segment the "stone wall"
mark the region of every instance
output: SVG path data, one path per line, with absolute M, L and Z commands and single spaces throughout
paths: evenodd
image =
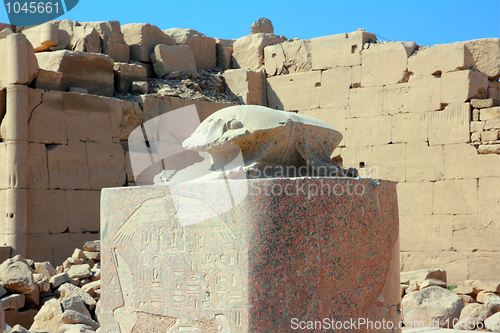
M 358 168 L 362 177 L 374 177 L 398 181 L 401 264 L 402 270 L 429 268 L 441 268 L 447 271 L 450 284 L 461 282 L 467 279 L 494 280 L 500 273 L 500 243 L 500 220 L 498 216 L 500 196 L 499 141 L 498 75 L 500 68 L 499 60 L 482 62 L 481 54 L 500 51 L 499 39 L 482 40 L 483 49 L 469 49 L 466 42 L 422 48 L 413 43 L 398 42 L 376 43 L 374 36 L 362 31 L 352 33 L 316 38 L 307 42 L 312 46 L 300 60 L 311 59 L 311 70 L 267 77 L 268 106 L 320 118 L 345 134 L 338 153 L 345 166 Z M 276 54 L 291 48 L 292 41 L 265 48 L 265 64 L 278 69 L 266 74 L 288 72 L 286 62 L 276 65 Z M 285 52 L 285 58 L 298 54 Z
M 25 220 L 28 235 L 27 256 L 36 260 L 62 261 L 77 244 L 97 237 L 99 217 L 99 193 L 101 188 L 134 185 L 126 140 L 132 129 L 165 112 L 195 103 L 201 120 L 227 104 L 208 102 L 213 94 L 203 88 L 211 78 L 202 76 L 215 69 L 224 80 L 226 90 L 235 94 L 239 103 L 256 104 L 308 115 L 324 120 L 342 132 L 344 137 L 333 158 L 359 170 L 362 177 L 375 177 L 398 181 L 401 269 L 440 268 L 447 270 L 449 284 L 467 279 L 493 280 L 500 274 L 499 213 L 500 156 L 499 124 L 500 74 L 500 39 L 488 39 L 427 47 L 411 42 L 377 42 L 376 36 L 361 29 L 355 32 L 302 40 L 292 40 L 266 32 L 254 32 L 236 40 L 213 39 L 190 29 L 171 29 L 163 31 L 149 24 L 129 24 L 122 26 L 116 21 L 83 23 L 62 20 L 31 29 L 17 28 L 17 35 L 4 30 L 0 35 L 0 63 L 18 64 L 0 75 L 0 115 L 3 119 L 0 159 L 6 163 L 0 183 L 0 216 L 6 216 L 4 240 L 12 246 L 11 232 L 22 232 L 12 220 Z M 174 97 L 175 93 L 146 94 L 153 81 L 165 83 L 180 76 L 192 79 L 184 85 L 198 91 L 198 101 Z M 13 84 L 23 86 L 25 118 L 15 116 L 15 96 L 19 95 Z M 25 216 L 9 217 L 10 208 L 25 206 Z M 12 125 L 25 123 L 25 132 L 7 132 Z

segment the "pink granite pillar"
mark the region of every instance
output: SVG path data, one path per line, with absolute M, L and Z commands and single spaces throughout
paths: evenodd
M 400 302 L 398 224 L 396 186 L 394 182 L 369 179 L 323 178 L 276 178 L 183 184 L 173 187 L 140 187 L 103 189 L 101 201 L 102 265 L 101 332 L 151 332 L 183 329 L 194 332 L 218 332 L 221 328 L 231 332 L 288 332 L 298 329 L 303 331 L 370 332 L 398 332 Z

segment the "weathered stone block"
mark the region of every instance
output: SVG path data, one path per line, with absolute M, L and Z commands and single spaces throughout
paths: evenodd
M 445 169 L 444 166 L 444 147 L 439 145 L 433 146 L 428 146 L 427 143 L 416 143 L 414 144 L 407 144 L 406 149 L 406 161 L 407 165 L 406 172 L 406 181 L 435 181 L 443 179 Z
M 321 81 L 321 72 L 318 71 L 314 72 L 309 72 L 292 74 L 281 76 L 267 78 L 267 90 L 268 106 L 275 109 L 288 111 L 314 109 L 320 107 Z
M 483 121 L 471 121 L 470 128 L 471 126 L 471 132 L 474 133 L 478 133 L 483 131 L 485 126 L 485 122 Z
M 232 64 L 232 68 L 248 68 L 253 69 L 260 68 L 264 62 L 264 48 L 269 45 L 278 44 L 288 40 L 284 37 L 270 34 L 261 33 L 257 33 L 242 37 L 234 41 L 233 45 Z
M 477 179 L 466 179 L 464 180 L 457 180 L 437 181 L 434 185 L 433 210 L 434 214 L 473 214 L 477 213 Z
M 68 215 L 68 224 L 70 233 L 89 232 L 99 232 L 99 223 L 100 219 L 99 212 L 100 191 L 75 191 L 67 190 L 65 192 L 66 198 L 66 204 Z
M 160 44 L 154 48 L 154 52 L 151 55 L 151 59 L 157 77 L 162 78 L 170 72 L 179 71 L 192 75 L 198 72 L 197 70 L 194 56 L 189 46 L 185 45 L 179 45 L 171 46 Z
M 385 114 L 390 114 L 405 113 L 409 112 L 410 108 L 410 83 L 400 83 L 402 84 L 388 85 L 383 86 L 383 101 L 382 112 Z
M 131 131 L 137 127 L 141 125 L 143 118 L 143 113 L 141 108 L 138 103 L 134 102 L 124 101 L 113 98 L 109 98 L 107 101 L 109 105 L 111 123 L 112 135 L 113 138 L 118 138 L 121 140 L 128 140 Z
M 367 88 L 358 88 L 350 90 L 350 102 L 351 114 L 350 116 L 355 118 L 359 117 L 363 117 L 380 116 L 384 114 L 383 110 L 384 92 L 384 87 L 369 87 Z
M 469 103 L 449 104 L 443 111 L 428 112 L 428 137 L 430 145 L 469 142 L 470 140 L 470 127 L 471 115 Z
M 463 43 L 471 52 L 478 70 L 481 72 L 485 73 L 493 80 L 498 80 L 500 77 L 500 38 L 486 38 L 484 39 L 479 39 L 468 41 Z
M 257 71 L 246 69 L 234 69 L 225 71 L 223 75 L 225 83 L 230 91 L 239 97 L 244 104 L 251 105 L 258 105 L 267 106 L 266 89 L 266 80 L 264 70 Z
M 488 141 L 494 141 L 498 140 L 499 136 L 499 131 L 497 130 L 492 130 L 488 131 L 484 131 L 480 133 L 481 137 L 481 141 L 485 142 Z
M 489 82 L 486 74 L 470 70 L 469 70 L 446 73 L 441 76 L 441 103 L 462 103 L 474 98 L 486 98 Z
M 0 61 L 1 67 L 8 70 L 2 70 L 0 77 L 0 90 L 4 90 L 9 84 L 30 84 L 37 75 L 39 68 L 33 47 L 24 34 L 11 34 L 4 38 L 0 39 Z
M 372 41 L 376 41 L 376 35 L 362 31 L 357 31 L 355 32 L 347 33 L 315 38 L 311 39 L 312 65 L 312 70 L 319 70 L 337 67 L 341 67 L 361 65 L 361 52 L 365 43 Z
M 66 203 L 64 191 L 58 190 L 28 190 L 28 227 L 29 233 L 36 234 L 42 234 L 53 233 L 51 234 L 61 233 L 67 230 L 68 226 L 68 221 L 66 207 Z
M 398 204 L 400 216 L 408 216 L 412 217 L 417 216 L 422 217 L 423 215 L 428 216 L 432 215 L 433 211 L 433 183 L 429 182 L 403 182 L 397 184 L 398 196 Z M 415 193 L 419 193 L 422 195 L 415 196 Z M 403 248 L 402 251 L 406 251 Z
M 293 41 L 288 41 L 278 44 L 266 46 L 264 49 L 264 64 L 267 75 L 272 76 L 293 73 L 309 71 L 312 69 L 311 49 L 309 40 L 291 40 Z
M 35 86 L 37 89 L 52 90 L 61 90 L 61 82 L 63 75 L 63 73 L 51 71 L 40 69 L 37 76 L 35 80 Z
M 324 71 L 321 74 L 321 84 L 320 107 L 323 108 L 337 108 L 344 107 L 349 105 L 350 90 L 351 82 L 351 73 L 352 69 L 349 67 L 340 67 Z
M 210 70 L 215 68 L 217 64 L 216 49 L 216 41 L 214 38 L 208 37 L 197 31 L 190 29 L 173 28 L 162 31 L 172 37 L 178 45 L 188 45 L 193 53 L 197 69 Z
M 148 63 L 151 61 L 150 56 L 154 51 L 155 46 L 159 44 L 171 45 L 175 45 L 175 40 L 166 34 L 157 27 L 150 24 L 141 23 L 137 24 L 126 24 L 121 27 L 124 37 L 125 42 L 130 46 L 130 60 L 134 60 Z
M 350 198 L 345 192 L 340 195 L 318 195 L 314 201 L 308 201 L 306 195 L 287 196 L 283 193 L 277 196 L 281 203 L 278 209 L 272 200 L 263 200 L 251 193 L 237 206 L 208 220 L 182 227 L 168 188 L 142 187 L 138 188 L 104 189 L 102 198 L 103 222 L 102 263 L 103 267 L 100 321 L 103 325 L 100 332 L 119 330 L 126 333 L 134 328 L 159 327 L 163 330 L 174 327 L 182 320 L 184 327 L 199 329 L 198 322 L 200 318 L 231 331 L 275 331 L 290 330 L 290 318 L 310 318 L 317 321 L 324 317 L 346 320 L 368 317 L 374 320 L 399 321 L 396 311 L 390 309 L 400 302 L 396 196 L 394 183 L 383 181 L 377 185 L 370 179 L 355 180 L 338 179 L 308 180 L 300 178 L 250 180 L 253 192 L 270 186 L 288 188 L 303 184 L 309 186 L 333 185 L 365 188 L 365 195 Z M 182 185 L 188 193 L 195 193 L 213 207 L 220 205 L 220 196 L 215 194 L 226 190 L 225 182 L 213 182 L 204 184 Z M 318 227 L 321 237 L 322 261 L 318 259 L 315 237 Z M 296 295 L 302 295 L 309 305 L 305 307 L 295 302 L 283 302 Z M 318 288 L 321 281 L 320 272 L 333 281 L 327 289 Z M 343 222 L 346 215 L 364 222 L 347 224 Z M 345 291 L 346 281 L 356 281 L 353 291 Z M 317 312 L 319 304 L 327 304 L 322 314 Z M 345 242 L 337 242 L 339 232 Z M 305 237 L 305 241 L 296 242 L 297 237 Z M 295 223 L 280 223 L 285 219 Z M 165 237 L 150 237 L 159 233 Z M 245 216 L 235 220 L 232 216 Z M 375 204 L 376 196 L 380 205 Z
M 485 121 L 495 119 L 500 119 L 500 107 L 491 107 L 489 108 L 485 108 L 480 110 L 479 113 L 479 120 L 481 121 Z
M 130 92 L 132 84 L 132 81 L 147 81 L 147 71 L 145 67 L 140 65 L 134 64 L 123 63 L 115 62 L 114 67 L 114 82 L 116 91 L 121 94 L 125 94 Z
M 409 142 L 426 142 L 428 139 L 427 131 L 428 125 L 428 113 L 409 113 L 405 114 L 397 114 L 392 117 L 392 143 Z
M 91 189 L 100 190 L 101 188 L 117 186 L 123 186 L 126 182 L 125 159 L 125 154 L 121 145 L 113 143 L 105 143 L 85 142 L 88 159 Z
M 486 280 L 484 281 L 493 280 L 497 281 L 500 273 L 500 269 L 496 264 L 500 259 L 500 255 L 498 252 L 482 251 L 478 251 L 471 254 L 468 259 L 468 263 L 470 273 L 468 277 L 469 279 Z
M 411 78 L 409 82 L 410 86 L 409 99 L 408 103 L 410 112 L 424 112 L 437 110 L 441 110 L 442 97 L 441 86 L 442 78 L 431 76 L 424 76 Z
M 27 29 L 23 29 L 22 31 L 18 31 L 25 35 L 33 47 L 35 52 L 49 51 L 52 47 L 58 45 L 59 35 L 59 28 L 57 23 L 53 22 L 45 22 L 45 23 L 31 27 Z
M 83 142 L 73 142 L 68 145 L 54 145 L 47 147 L 47 153 L 49 172 L 50 187 L 54 189 L 58 188 L 63 189 L 90 189 L 89 166 L 88 168 L 87 155 L 85 145 Z
M 449 251 L 453 248 L 453 239 L 454 235 L 453 224 L 453 216 L 449 215 L 424 215 L 417 210 L 415 215 L 400 216 L 400 237 L 401 251 Z M 410 205 L 416 205 L 418 202 L 414 202 Z M 422 242 L 421 239 L 426 239 L 426 242 Z M 399 184 L 398 191 L 399 193 Z
M 492 98 L 495 99 L 500 100 L 500 82 L 498 81 L 492 81 L 494 82 L 490 82 L 490 84 L 488 88 L 488 98 Z
M 28 121 L 28 129 L 29 141 L 48 144 L 66 144 L 68 139 L 65 118 L 64 106 L 61 92 L 53 91 L 43 92 L 39 90 L 29 89 L 29 101 L 30 117 Z
M 372 163 L 376 168 L 378 173 L 377 178 L 387 179 L 398 182 L 405 182 L 406 162 L 406 144 L 392 144 L 390 145 L 377 145 L 372 147 Z M 392 156 L 392 158 L 388 158 L 388 156 Z
M 33 189 L 48 189 L 49 187 L 48 169 L 46 148 L 44 144 L 36 143 L 29 143 L 28 148 L 28 188 Z
M 102 53 L 109 55 L 114 61 L 119 62 L 123 62 L 127 63 L 130 59 L 130 51 L 129 47 L 125 41 L 124 36 L 121 31 L 120 23 L 117 21 L 106 21 L 104 22 L 85 22 L 80 24 L 84 27 L 94 28 L 100 37 L 102 49 Z
M 70 87 L 77 87 L 87 89 L 90 94 L 94 94 L 106 96 L 112 96 L 114 91 L 113 59 L 107 55 L 84 52 L 61 50 L 61 51 L 38 53 L 36 55 L 40 68 L 51 71 L 60 72 L 64 74 L 61 80 L 61 90 L 68 91 Z
M 458 251 L 496 251 L 496 240 L 500 235 L 499 231 L 500 225 L 500 221 L 494 217 L 481 216 L 481 214 L 475 215 L 457 215 L 453 216 L 453 248 Z M 480 198 L 482 197 L 481 188 L 482 184 L 484 189 L 488 187 L 491 189 L 491 186 L 484 186 L 484 182 L 480 182 L 479 186 Z M 498 181 L 494 178 L 487 181 L 493 180 L 498 185 Z M 486 206 L 479 201 L 482 207 Z
M 457 178 L 472 178 L 495 177 L 500 176 L 500 170 L 495 167 L 500 161 L 500 155 L 493 154 L 483 155 L 479 155 L 477 149 L 473 146 L 468 143 L 444 145 L 445 153 L 445 176 L 450 179 Z M 467 160 L 467 164 L 463 162 Z
M 407 69 L 407 65 L 408 55 L 402 42 L 390 42 L 388 43 L 376 44 L 372 45 L 366 50 L 363 51 L 362 58 L 362 79 L 363 87 L 378 86 L 396 84 L 401 82 L 405 82 L 408 78 Z
M 90 26 L 74 26 L 71 35 L 71 41 L 68 47 L 71 51 L 87 52 L 98 53 L 102 53 L 101 39 L 96 29 Z
M 228 69 L 232 68 L 231 63 L 232 54 L 233 50 L 233 40 L 222 39 L 216 38 L 216 45 L 217 63 L 217 67 L 220 67 L 222 69 Z
M 373 166 L 372 159 L 372 146 L 358 146 L 354 147 L 346 147 L 341 149 L 341 155 L 343 162 L 343 168 L 353 167 L 357 168 L 361 178 L 366 178 L 375 177 L 378 173 L 377 168 Z
M 472 54 L 466 46 L 462 44 L 454 43 L 456 44 L 445 44 L 437 45 L 424 49 L 408 59 L 408 70 L 416 76 L 435 75 L 450 72 L 476 68 Z
M 380 116 L 378 117 L 348 118 L 346 120 L 346 126 L 345 143 L 347 147 L 356 146 L 382 145 L 391 142 L 391 136 L 392 116 Z M 363 132 L 363 136 L 359 134 Z
M 5 323 L 10 326 L 14 327 L 16 325 L 20 325 L 23 327 L 30 327 L 32 324 L 37 313 L 37 309 L 32 309 L 24 310 L 24 309 L 20 311 L 18 310 L 13 310 L 5 311 Z
M 487 98 L 489 99 L 471 99 L 471 101 L 470 102 L 472 107 L 478 109 L 489 108 L 497 106 L 500 106 L 500 100 L 492 98 Z

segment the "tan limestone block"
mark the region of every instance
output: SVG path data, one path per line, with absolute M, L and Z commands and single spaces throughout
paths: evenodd
M 474 98 L 486 98 L 489 82 L 486 74 L 470 70 L 469 70 L 446 73 L 441 76 L 441 103 L 462 103 Z
M 0 64 L 3 69 L 0 75 L 0 90 L 4 90 L 9 84 L 30 84 L 37 75 L 39 68 L 33 47 L 24 34 L 17 33 L 19 34 L 11 34 L 4 38 L 0 39 Z
M 488 217 L 489 213 L 475 215 L 453 215 L 453 249 L 460 251 L 497 251 L 498 247 L 497 244 L 500 234 L 500 221 L 494 217 Z
M 232 69 L 224 72 L 223 77 L 228 88 L 233 94 L 237 95 L 244 104 L 251 105 L 259 105 L 266 106 L 266 95 L 265 74 L 263 70 L 258 71 L 246 69 Z
M 491 178 L 480 178 L 478 185 L 478 193 L 479 209 L 485 222 L 491 221 L 492 224 L 498 224 L 499 220 L 498 216 L 500 215 L 500 196 L 497 190 L 500 183 L 500 177 L 493 177 Z
M 410 143 L 406 145 L 406 162 L 407 166 L 406 171 L 406 181 L 435 181 L 443 179 L 445 169 L 444 166 L 444 150 L 443 146 L 429 146 L 425 143 Z
M 427 137 L 428 117 L 428 113 L 408 113 L 404 114 L 397 114 L 392 117 L 392 143 L 409 142 L 427 142 L 428 138 Z
M 361 178 L 369 178 L 374 177 L 378 172 L 377 168 L 373 166 L 372 161 L 372 146 L 357 146 L 355 147 L 348 147 L 342 148 L 341 152 L 341 156 L 343 160 L 343 167 L 346 168 L 353 167 L 358 169 L 359 174 Z
M 499 131 L 497 130 L 492 130 L 488 131 L 484 131 L 480 133 L 482 142 L 490 141 L 494 141 L 498 140 L 499 136 Z
M 368 49 L 363 51 L 362 56 L 362 82 L 364 87 L 388 85 L 396 84 L 407 80 L 407 68 L 408 56 L 405 48 L 401 42 L 390 42 L 371 45 Z
M 80 23 L 82 27 L 87 28 L 91 28 L 95 29 L 98 34 L 100 38 L 100 43 L 102 47 L 102 53 L 107 54 L 117 62 L 129 62 L 130 58 L 130 51 L 129 47 L 125 41 L 124 36 L 121 31 L 120 23 L 117 21 L 105 21 L 103 22 L 86 22 Z
M 29 143 L 28 148 L 28 189 L 48 189 L 49 187 L 48 169 L 47 156 L 46 148 L 44 144 L 36 143 Z
M 319 70 L 337 67 L 341 67 L 361 65 L 361 52 L 363 49 L 364 44 L 370 41 L 376 41 L 376 35 L 362 31 L 355 31 L 357 32 L 346 33 L 321 37 L 311 39 L 312 67 L 313 70 Z
M 441 110 L 442 97 L 441 86 L 442 82 L 441 78 L 432 76 L 423 76 L 421 77 L 414 77 L 409 80 L 410 88 L 408 105 L 409 104 L 409 112 L 424 112 L 437 110 Z
M 66 189 L 90 189 L 89 167 L 87 160 L 87 155 L 85 143 L 81 142 L 73 142 L 67 145 L 55 145 L 47 147 L 50 187 L 53 189 L 57 188 Z
M 175 40 L 166 34 L 157 27 L 150 24 L 138 23 L 139 24 L 134 23 L 121 26 L 121 30 L 123 34 L 125 42 L 130 46 L 130 60 L 134 60 L 149 63 L 150 61 L 150 54 L 153 53 L 155 46 L 159 44 L 171 45 L 175 45 Z
M 361 87 L 362 85 L 362 66 L 360 65 L 350 67 L 352 68 L 351 83 L 351 87 L 355 88 L 357 87 Z
M 233 40 L 223 39 L 216 38 L 217 62 L 217 67 L 219 67 L 225 70 L 226 69 L 230 69 L 231 67 L 231 60 L 233 49 Z
M 95 100 L 96 103 L 92 103 L 89 100 L 87 104 L 97 104 L 101 108 L 88 108 L 84 112 L 81 107 L 75 108 L 71 107 L 76 103 L 67 103 L 68 100 L 74 98 L 77 100 L 81 97 L 88 97 L 84 95 L 76 96 L 70 96 L 73 95 L 77 95 L 79 94 L 68 93 L 64 93 L 66 117 L 66 124 L 68 132 L 68 142 L 89 141 L 109 143 L 112 141 L 111 120 L 108 105 L 105 101 Z M 100 99 L 96 96 L 88 96 L 89 99 Z
M 118 93 L 123 94 L 129 93 L 131 90 L 133 80 L 134 81 L 147 81 L 147 71 L 145 67 L 141 65 L 118 62 L 115 61 L 113 69 L 114 69 L 115 88 Z
M 266 46 L 264 49 L 264 64 L 267 75 L 271 76 L 294 73 L 301 72 L 311 71 L 312 67 L 311 60 L 311 49 L 309 40 L 302 40 L 297 39 L 288 41 L 278 44 Z
M 350 89 L 350 93 L 349 102 L 351 110 L 351 117 L 357 118 L 358 117 L 367 117 L 378 116 L 388 114 L 383 111 L 384 89 L 381 85 L 380 87 L 376 87 L 360 88 Z
M 405 113 L 409 112 L 410 108 L 410 88 L 412 86 L 408 83 L 403 83 L 399 84 L 389 85 L 384 86 L 383 91 L 383 103 L 382 110 L 384 114 L 388 114 L 392 115 L 400 113 Z
M 344 107 L 340 108 L 324 108 L 320 109 L 308 110 L 299 111 L 298 113 L 316 118 L 325 122 L 333 127 L 344 135 L 345 131 L 345 124 L 346 114 L 348 107 Z M 339 143 L 339 147 L 344 145 L 344 139 Z M 333 154 L 336 155 L 336 151 L 334 151 Z
M 500 253 L 496 252 L 479 251 L 472 253 L 469 257 L 469 274 L 468 278 L 470 279 L 488 281 L 498 281 L 498 277 L 500 276 L 500 268 L 498 264 L 500 257 Z
M 100 191 L 74 191 L 68 190 L 65 191 L 68 216 L 69 231 L 72 233 L 87 232 L 97 232 L 101 229 L 99 228 L 100 218 Z
M 114 79 L 113 68 L 114 60 L 107 55 L 87 52 L 60 50 L 60 51 L 36 53 L 36 55 L 40 68 L 51 71 L 60 72 L 64 74 L 61 80 L 61 90 L 67 91 L 72 87 L 84 88 L 91 94 L 107 96 L 112 96 L 114 91 Z
M 55 234 L 65 232 L 68 227 L 68 221 L 66 207 L 66 203 L 64 191 L 58 190 L 28 190 L 28 229 L 30 234 Z
M 471 52 L 474 59 L 476 65 L 479 71 L 487 74 L 490 78 L 498 80 L 500 76 L 500 38 L 485 38 L 483 39 L 479 39 L 463 42 Z
M 137 102 L 133 102 L 125 101 L 113 98 L 108 98 L 107 101 L 109 105 L 110 118 L 111 122 L 112 137 L 122 140 L 127 140 L 132 130 L 141 125 L 143 118 L 143 114 L 142 110 Z
M 452 285 L 461 283 L 468 278 L 468 260 L 467 253 L 448 251 L 445 252 L 441 251 L 402 251 L 400 256 L 401 260 L 401 271 L 407 271 L 421 269 L 432 269 L 439 268 L 445 270 L 447 274 L 447 281 L 448 285 Z
M 498 107 L 493 107 L 480 109 L 479 114 L 480 112 L 480 116 L 479 120 L 481 121 L 485 121 L 495 119 L 500 119 L 500 107 L 496 106 Z
M 322 108 L 336 108 L 348 106 L 349 104 L 352 68 L 350 67 L 339 67 L 332 69 L 323 71 L 321 75 L 321 83 L 320 106 Z
M 481 134 L 476 132 L 475 133 L 471 133 L 471 142 L 474 143 L 480 143 L 481 138 Z
M 485 145 L 480 145 L 477 150 L 479 154 L 496 154 L 500 153 L 500 145 L 498 144 L 489 144 Z
M 37 89 L 52 90 L 61 90 L 61 82 L 63 75 L 62 73 L 40 69 L 35 80 L 35 86 Z
M 413 215 L 400 216 L 400 250 L 409 252 L 414 251 L 450 251 L 453 247 L 453 226 L 452 224 L 453 216 L 449 215 L 426 215 L 417 214 Z M 425 242 L 421 241 L 425 238 Z M 418 204 L 416 202 L 412 204 Z
M 440 44 L 425 49 L 408 59 L 408 70 L 416 76 L 420 76 L 440 74 L 472 68 L 475 68 L 475 63 L 472 54 L 468 48 L 462 44 L 454 43 L 456 44 Z
M 470 104 L 471 102 L 471 106 L 477 109 L 489 108 L 497 106 L 500 106 L 500 100 L 492 98 L 488 98 L 486 99 L 471 99 Z M 490 85 L 494 85 L 496 83 L 491 81 Z M 499 81 L 495 82 L 498 83 L 498 82 Z
M 490 82 L 490 84 L 488 88 L 488 98 L 492 98 L 495 99 L 500 100 L 500 82 L 496 81 L 497 82 Z
M 261 33 L 257 33 L 242 37 L 234 41 L 233 45 L 232 62 L 232 68 L 246 68 L 253 69 L 260 68 L 264 62 L 264 48 L 267 46 L 281 43 L 288 40 L 286 37 L 271 34 Z
M 484 130 L 485 122 L 483 121 L 472 121 L 470 125 L 471 127 L 471 132 L 474 133 L 482 132 Z
M 388 144 L 391 140 L 391 136 L 392 116 L 380 116 L 378 117 L 348 118 L 346 120 L 346 130 L 344 138 L 346 147 L 356 146 L 379 145 Z M 359 134 L 363 132 L 363 136 Z
M 299 110 L 315 109 L 320 107 L 321 83 L 321 72 L 316 71 L 312 72 L 299 73 L 267 78 L 267 88 L 268 106 L 274 109 L 290 111 Z
M 475 147 L 466 143 L 460 144 L 452 144 L 444 146 L 445 152 L 445 178 L 451 179 L 456 178 L 472 178 L 495 177 L 500 176 L 500 169 L 497 167 L 500 162 L 500 155 L 492 154 L 480 155 Z
M 31 111 L 28 123 L 29 141 L 50 144 L 66 144 L 68 139 L 65 119 L 65 115 L 62 96 L 62 93 L 57 91 L 48 91 L 43 93 L 39 90 L 29 89 L 30 111 Z
M 378 173 L 374 178 L 386 179 L 398 182 L 405 182 L 406 162 L 406 145 L 404 144 L 376 145 L 372 147 L 372 163 L 378 172 Z
M 476 179 L 465 179 L 461 180 L 451 180 L 439 181 L 434 184 L 433 209 L 433 214 L 476 214 L 477 212 L 478 201 L 477 192 L 478 192 Z
M 428 112 L 428 136 L 430 145 L 435 145 L 455 143 L 465 143 L 470 141 L 470 129 L 471 115 L 469 103 L 461 103 L 457 104 L 450 104 L 442 111 Z
M 484 128 L 485 130 L 496 129 L 500 128 L 500 119 L 490 119 L 492 120 L 488 120 L 485 122 L 485 126 Z
M 151 61 L 153 64 L 155 73 L 157 77 L 162 78 L 172 71 L 179 71 L 182 73 L 193 75 L 197 73 L 197 69 L 194 56 L 189 46 L 185 45 L 168 45 L 160 44 L 154 47 L 154 51 L 151 55 Z
M 126 181 L 125 160 L 125 154 L 121 145 L 114 143 L 106 143 L 86 142 L 85 144 L 88 158 L 91 189 L 99 190 L 105 187 L 119 187 L 124 185 Z
M 163 32 L 172 37 L 178 45 L 188 45 L 192 51 L 198 69 L 208 70 L 215 69 L 217 61 L 216 54 L 216 41 L 214 38 L 208 37 L 197 31 L 190 29 L 172 28 L 164 31 Z
M 429 182 L 403 182 L 397 184 L 398 192 L 398 200 L 400 216 L 410 216 L 431 215 L 433 211 L 433 183 Z M 419 193 L 418 197 L 415 193 Z

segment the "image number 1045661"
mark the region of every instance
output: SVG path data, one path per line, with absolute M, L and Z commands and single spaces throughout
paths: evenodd
M 73 9 L 78 4 L 79 0 L 34 0 L 4 0 L 4 3 L 6 11 L 10 24 L 18 26 L 35 26 L 55 19 Z

